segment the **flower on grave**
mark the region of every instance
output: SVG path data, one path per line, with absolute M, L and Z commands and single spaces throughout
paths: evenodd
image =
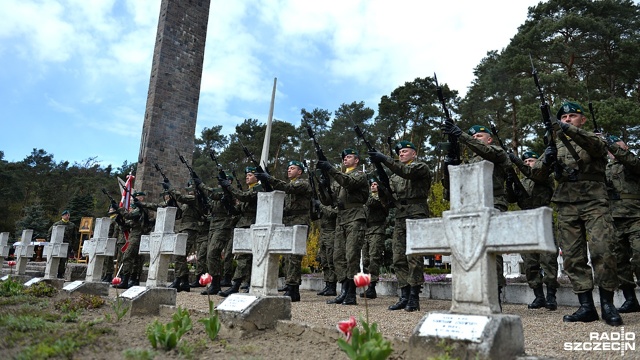
M 115 287 L 116 291 L 116 302 L 113 306 L 114 312 L 116 313 L 116 317 L 117 321 L 121 320 L 127 312 L 129 310 L 129 306 L 124 306 L 122 302 L 118 293 L 118 285 L 122 284 L 122 279 L 117 276 L 112 279 L 111 284 Z
M 199 284 L 204 287 L 205 287 L 211 283 L 212 281 L 212 276 L 208 273 L 204 273 L 206 274 L 201 275 L 199 280 Z
M 12 274 L 12 270 L 15 265 L 16 267 L 16 261 L 12 260 L 8 261 L 7 263 L 10 268 L 10 275 Z
M 120 283 L 121 285 L 122 280 L 121 278 L 116 276 L 116 277 L 113 278 L 111 283 L 113 284 L 111 285 L 118 286 Z
M 361 273 L 356 274 L 354 277 L 354 282 L 357 288 L 358 287 L 365 287 L 370 285 L 371 279 L 371 275 L 369 274 L 365 274 L 361 272 Z
M 346 341 L 350 340 L 352 334 L 352 330 L 356 327 L 357 324 L 355 316 L 351 316 L 349 320 L 339 321 L 336 328 L 346 336 Z

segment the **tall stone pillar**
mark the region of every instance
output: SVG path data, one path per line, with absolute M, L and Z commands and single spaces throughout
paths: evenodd
M 158 164 L 176 187 L 183 187 L 189 179 L 189 174 L 185 165 L 180 162 L 179 153 L 191 165 L 192 157 L 195 146 L 195 132 L 210 4 L 210 0 L 162 0 L 160 12 L 147 101 L 142 133 L 135 185 L 135 189 L 147 192 L 147 201 L 158 201 L 162 189 L 160 185 L 162 178 L 153 164 Z

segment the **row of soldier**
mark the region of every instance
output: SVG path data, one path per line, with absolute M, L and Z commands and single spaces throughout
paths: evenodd
M 317 162 L 319 180 L 312 171 L 305 180 L 306 165 L 296 160 L 289 162 L 287 170 L 288 181 L 278 179 L 255 167 L 245 168 L 246 190 L 232 186 L 230 177 L 218 179 L 218 186 L 209 187 L 196 176 L 191 179 L 184 194 L 164 181 L 164 203 L 146 203 L 142 192 L 133 193 L 134 203 L 129 211 L 113 203 L 109 211 L 114 220 L 114 231 L 129 231 L 129 239 L 119 256 L 121 288 L 137 284 L 142 268 L 142 260 L 138 253 L 140 236 L 152 230 L 150 212 L 161 206 L 178 206 L 181 210 L 181 219 L 176 230 L 188 234 L 187 251 L 197 253 L 196 271 L 199 276 L 208 271 L 214 280 L 202 294 L 217 294 L 224 296 L 239 292 L 241 284 L 250 280 L 251 255 L 236 255 L 237 266 L 229 284 L 231 246 L 234 227 L 247 228 L 256 221 L 257 192 L 274 189 L 286 192 L 283 221 L 285 226 L 308 225 L 314 220 L 320 220 L 319 254 L 326 286 L 318 295 L 335 296 L 328 304 L 357 305 L 356 288 L 352 278 L 360 271 L 360 258 L 372 278 L 371 286 L 360 296 L 375 297 L 384 244 L 384 228 L 389 208 L 396 207 L 392 242 L 393 266 L 401 292 L 397 302 L 389 306 L 389 310 L 415 311 L 421 309 L 419 296 L 423 282 L 423 256 L 406 256 L 406 219 L 429 218 L 428 200 L 433 175 L 427 164 L 419 160 L 414 143 L 402 140 L 394 147 L 397 157 L 393 158 L 373 149 L 368 152 L 369 161 L 393 174 L 385 182 L 366 177 L 359 152 L 350 148 L 342 152 L 342 171 L 324 158 Z M 579 310 L 562 318 L 566 322 L 588 322 L 600 319 L 591 294 L 596 284 L 599 288 L 602 319 L 609 325 L 622 325 L 621 313 L 640 311 L 635 292 L 640 246 L 640 161 L 619 138 L 586 131 L 582 128 L 587 119 L 580 104 L 568 102 L 562 105 L 552 123 L 555 140 L 549 143 L 542 157 L 529 150 L 520 158 L 494 143 L 494 134 L 486 126 L 474 125 L 465 133 L 449 118 L 445 122 L 442 131 L 468 147 L 474 154 L 470 162 L 486 160 L 494 163 L 493 184 L 494 208 L 506 212 L 509 203 L 517 203 L 522 210 L 554 204 L 557 214 L 557 242 L 562 251 L 564 267 L 580 303 Z M 524 254 L 526 276 L 535 298 L 528 308 L 557 309 L 557 253 Z M 284 258 L 286 294 L 294 302 L 300 300 L 301 264 L 302 256 L 290 255 Z M 170 286 L 184 292 L 197 285 L 198 279 L 190 284 L 186 255 L 175 260 L 175 280 Z M 626 300 L 618 310 L 613 303 L 613 294 L 618 287 L 622 290 Z M 499 255 L 496 265 L 499 282 L 498 293 L 506 284 L 502 269 L 502 260 Z M 520 180 L 515 176 L 514 165 L 524 177 Z M 588 263 L 589 249 L 593 271 Z M 337 293 L 337 283 L 341 283 L 341 292 Z M 542 284 L 547 286 L 546 298 Z

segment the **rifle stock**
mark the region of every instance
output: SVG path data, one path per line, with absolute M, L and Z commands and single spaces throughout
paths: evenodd
M 507 183 L 507 191 L 514 195 L 519 201 L 526 200 L 530 196 L 523 185 L 512 166 L 506 169 Z M 494 124 L 490 125 L 492 131 L 495 136 L 500 147 L 506 152 L 511 152 L 504 144 L 499 136 L 498 131 Z
M 378 177 L 379 182 L 382 186 L 378 189 L 387 199 L 387 207 L 396 207 L 396 199 L 394 195 L 393 191 L 390 185 L 390 180 L 388 175 L 384 169 L 381 163 L 376 162 L 372 162 L 376 169 L 376 173 Z M 357 136 L 362 140 L 369 151 L 377 151 L 371 144 L 364 136 L 364 134 L 358 125 L 354 125 L 354 130 Z
M 319 144 L 315 136 L 315 134 L 311 126 L 307 126 L 307 132 L 312 141 L 313 142 L 317 157 L 319 161 L 329 161 L 324 154 L 322 149 Z M 332 198 L 333 194 L 331 187 L 331 179 L 329 174 L 325 171 L 321 169 L 321 175 L 319 183 L 325 190 L 328 196 Z
M 228 214 L 236 214 L 237 211 L 233 203 L 233 195 L 229 189 L 225 186 L 221 186 L 223 191 L 223 195 L 221 201 L 221 202 L 227 211 Z M 227 174 L 223 169 L 222 165 L 219 163 L 214 151 L 211 148 L 210 153 L 211 158 L 214 162 L 218 170 L 218 174 L 217 179 L 219 184 L 221 185 L 223 181 L 228 180 Z

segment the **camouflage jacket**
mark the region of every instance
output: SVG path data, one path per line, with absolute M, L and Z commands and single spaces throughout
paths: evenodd
M 312 192 L 309 181 L 303 179 L 297 178 L 287 182 L 274 178 L 270 182 L 274 189 L 286 192 L 283 215 L 283 223 L 285 226 L 298 225 L 310 225 L 310 209 Z
M 426 163 L 418 161 L 412 161 L 406 164 L 398 160 L 394 160 L 390 162 L 386 161 L 384 163 L 393 173 L 390 178 L 390 187 L 396 198 L 396 206 L 395 219 L 412 218 L 425 218 L 429 217 L 428 197 L 430 190 L 432 178 L 431 171 Z
M 502 208 L 506 210 L 508 206 L 505 187 L 506 173 L 506 169 L 512 166 L 507 153 L 500 146 L 492 145 L 488 145 L 480 141 L 475 139 L 470 135 L 466 133 L 462 133 L 459 139 L 463 143 L 477 155 L 470 159 L 469 163 L 474 163 L 486 160 L 492 162 L 494 166 L 492 177 L 493 181 L 493 188 L 494 206 Z
M 335 207 L 323 205 L 320 205 L 320 210 L 321 214 L 320 219 L 320 228 L 327 230 L 331 230 L 336 228 L 336 222 L 338 211 Z
M 605 183 L 606 179 L 605 173 L 607 161 L 607 152 L 606 143 L 597 135 L 574 126 L 570 125 L 565 133 L 561 131 L 556 132 L 556 137 L 566 135 L 580 158 L 580 163 L 576 162 L 568 149 L 560 140 L 556 140 L 558 152 L 557 158 L 563 167 L 577 170 L 577 178 L 571 178 L 567 172 L 563 170 L 560 178 L 556 176 L 557 186 L 551 201 L 566 203 L 603 199 L 608 197 Z M 544 163 L 544 154 L 533 166 L 531 175 L 534 180 L 543 181 L 555 170 Z
M 355 221 L 360 220 L 366 221 L 364 206 L 368 198 L 369 188 L 366 174 L 362 171 L 355 168 L 345 172 L 340 172 L 333 167 L 327 172 L 336 182 L 332 184 L 334 197 L 339 211 L 338 213 L 337 224 L 342 225 Z
M 380 225 L 384 224 L 388 215 L 388 210 L 383 205 L 378 196 L 378 192 L 371 192 L 365 206 L 366 221 L 367 227 L 373 226 Z
M 185 230 L 194 230 L 199 231 L 203 224 L 206 218 L 205 217 L 206 210 L 202 206 L 198 200 L 196 195 L 189 194 L 183 195 L 174 189 L 168 190 L 178 203 L 182 212 L 182 217 L 180 222 L 176 227 L 176 232 L 181 232 Z
M 533 169 L 518 158 L 514 163 L 516 166 L 522 173 L 526 177 L 520 180 L 527 193 L 527 197 L 517 199 L 518 207 L 523 210 L 532 209 L 549 205 L 554 192 L 555 184 L 552 174 L 548 176 L 545 181 L 536 181 L 530 178 Z
M 239 210 L 235 205 L 235 200 L 228 199 L 231 195 L 226 193 L 220 188 L 208 187 L 201 183 L 197 187 L 206 194 L 210 209 L 210 213 L 207 219 L 209 223 L 209 229 L 216 228 L 223 228 L 230 227 L 234 220 L 234 216 L 239 214 Z
M 631 151 L 622 149 L 621 147 L 614 143 L 608 149 L 615 158 L 608 163 L 606 171 L 607 179 L 607 187 L 609 194 L 611 212 L 613 217 L 618 218 L 636 218 L 640 217 L 640 158 L 634 155 Z
M 52 233 L 54 227 L 60 225 L 65 227 L 64 231 L 63 242 L 66 243 L 75 243 L 78 238 L 78 231 L 77 227 L 73 222 L 69 221 L 64 221 L 62 219 L 52 224 L 48 231 L 47 241 L 51 241 L 51 237 Z
M 258 192 L 263 191 L 262 184 L 256 183 L 252 186 L 250 186 L 248 190 L 242 190 L 232 187 L 230 189 L 234 196 L 240 203 L 238 206 L 242 214 L 236 225 L 239 228 L 248 228 L 255 223 L 257 210 Z

